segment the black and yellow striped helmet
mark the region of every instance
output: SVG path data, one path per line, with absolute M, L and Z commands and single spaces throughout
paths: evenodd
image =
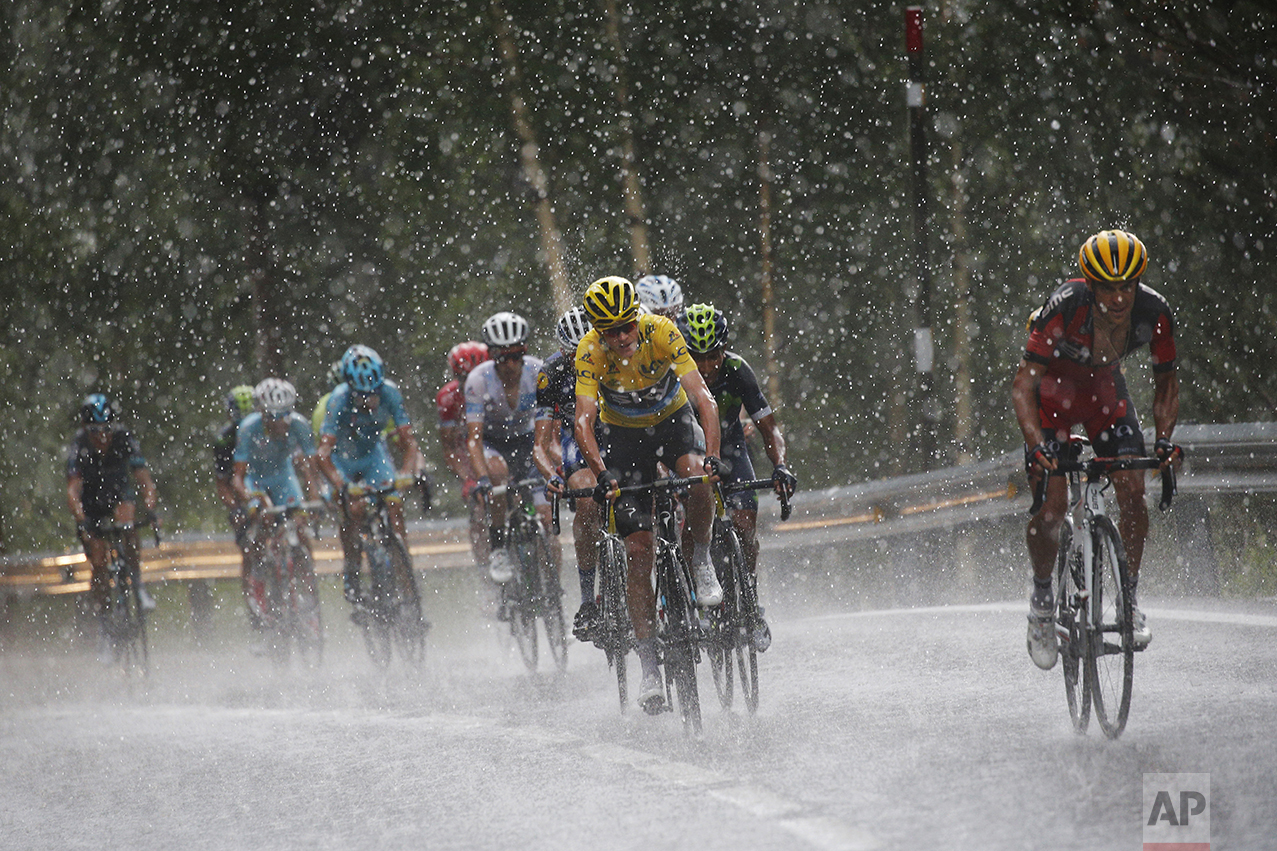
M 635 319 L 639 311 L 639 304 L 634 286 L 629 280 L 621 277 L 613 276 L 597 280 L 588 287 L 583 298 L 583 307 L 593 326 L 597 329 L 601 330 L 623 325 Z
M 1138 279 L 1147 266 L 1148 256 L 1143 243 L 1133 234 L 1120 230 L 1108 230 L 1090 237 L 1079 250 L 1079 263 L 1086 280 L 1100 282 L 1118 282 Z

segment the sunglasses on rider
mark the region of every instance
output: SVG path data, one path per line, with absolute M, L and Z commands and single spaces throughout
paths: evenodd
M 637 321 L 631 321 L 624 324 L 600 330 L 602 334 L 607 337 L 618 337 L 632 332 L 637 326 Z
M 703 353 L 689 350 L 690 355 L 693 360 L 697 362 L 706 362 L 715 360 L 723 354 L 723 347 L 719 347 Z
M 492 360 L 497 364 L 508 362 L 514 360 L 521 360 L 525 355 L 527 350 L 526 347 L 517 347 L 492 354 Z

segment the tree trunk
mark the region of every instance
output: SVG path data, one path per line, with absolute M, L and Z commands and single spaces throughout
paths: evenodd
M 256 324 L 255 358 L 260 377 L 283 375 L 282 340 L 282 322 L 283 318 L 282 295 L 279 288 L 279 278 L 273 256 L 269 211 L 270 191 L 260 187 L 253 192 L 252 221 L 248 244 L 248 273 L 251 282 Z
M 526 103 L 520 94 L 521 77 L 517 51 L 509 17 L 500 0 L 492 0 L 491 6 L 495 23 L 498 46 L 504 71 L 504 81 L 510 101 L 513 126 L 520 143 L 521 160 L 525 178 L 532 190 L 541 239 L 541 258 L 546 267 L 551 283 L 556 317 L 567 311 L 576 302 L 567 275 L 562 236 L 557 226 L 550 196 L 548 179 L 540 161 L 539 146 Z
M 613 53 L 613 77 L 614 91 L 618 104 L 621 141 L 621 174 L 625 208 L 629 229 L 635 277 L 651 273 L 652 269 L 647 221 L 641 183 L 637 174 L 635 144 L 630 99 L 626 74 L 626 58 L 620 34 L 620 13 L 615 0 L 605 0 L 606 14 L 606 34 Z

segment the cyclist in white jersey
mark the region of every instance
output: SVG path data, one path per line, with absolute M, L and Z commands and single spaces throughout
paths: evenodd
M 542 366 L 541 359 L 527 355 L 528 324 L 523 317 L 511 312 L 501 312 L 490 317 L 483 323 L 482 336 L 492 359 L 473 368 L 465 383 L 465 413 L 468 452 L 477 480 L 473 495 L 486 503 L 490 542 L 488 573 L 493 582 L 504 583 L 513 578 L 513 565 L 504 549 L 504 520 L 508 507 L 507 499 L 491 499 L 493 483 L 517 482 L 537 475 L 533 451 L 537 377 Z M 550 512 L 543 488 L 536 488 L 535 503 L 546 529 L 550 524 Z M 556 539 L 551 538 L 551 554 L 556 570 L 559 563 L 559 548 Z

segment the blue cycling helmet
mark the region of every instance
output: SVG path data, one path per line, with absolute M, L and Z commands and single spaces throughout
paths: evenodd
M 118 412 L 117 406 L 109 397 L 101 393 L 94 393 L 89 395 L 83 400 L 80 411 L 81 424 L 88 425 L 106 424 L 114 421 Z
M 343 375 L 352 388 L 358 392 L 371 393 L 379 389 L 384 382 L 384 366 L 380 355 L 374 350 L 367 346 L 357 344 L 351 346 L 344 354 L 341 362 Z

